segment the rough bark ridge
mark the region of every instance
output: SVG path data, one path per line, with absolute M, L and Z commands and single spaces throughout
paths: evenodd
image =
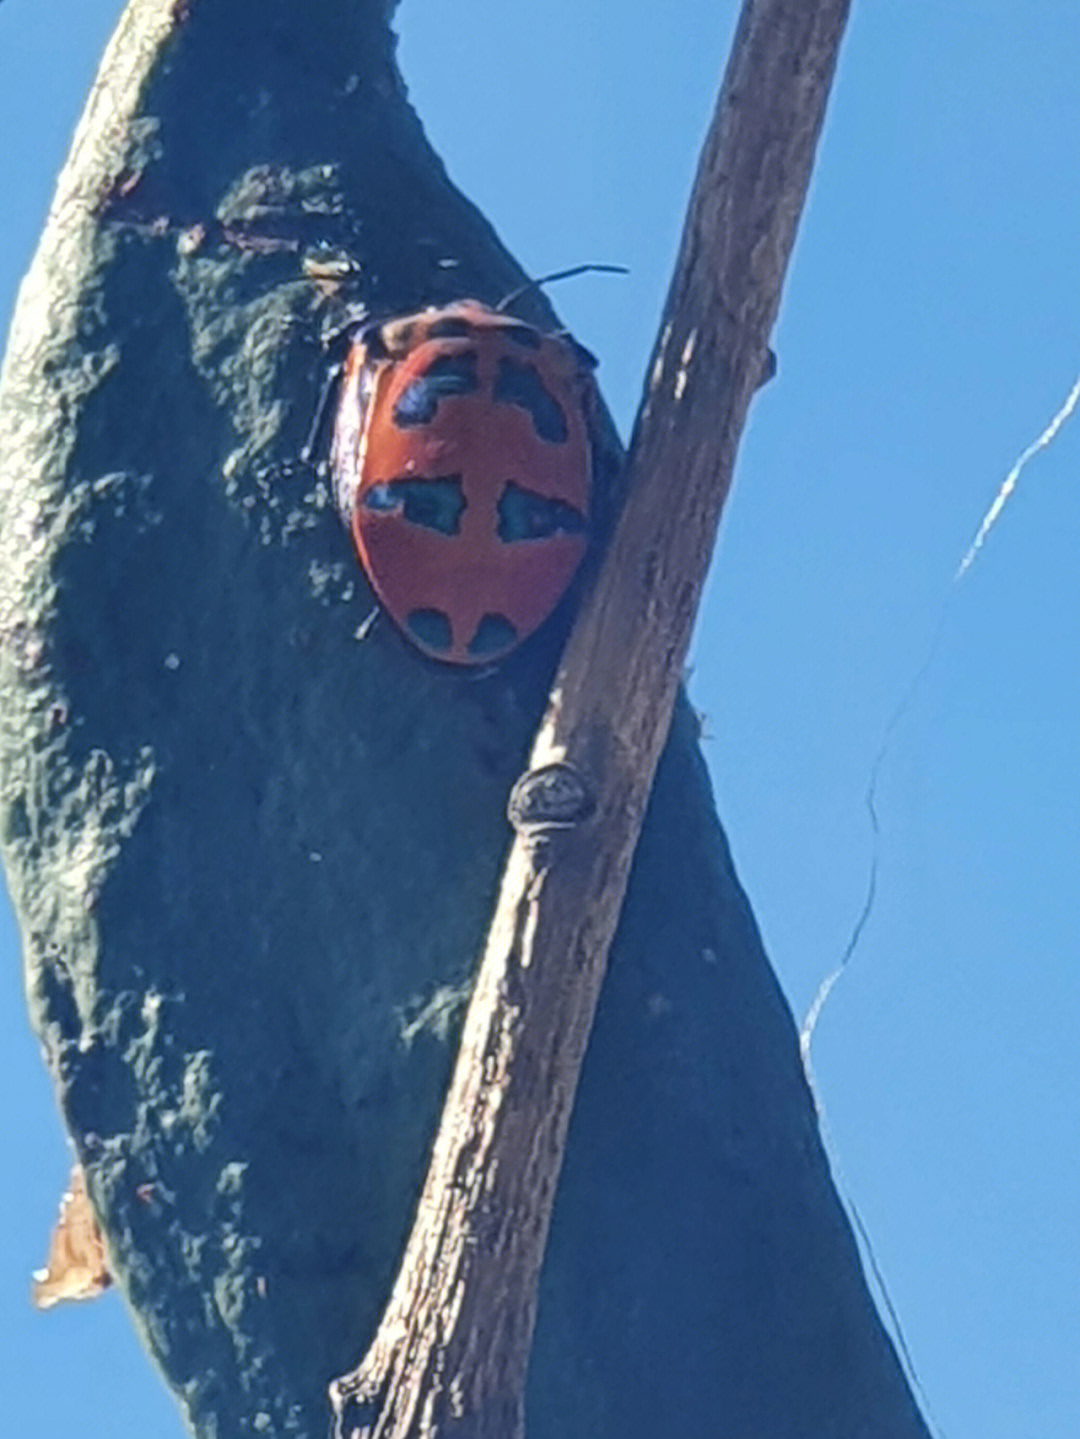
M 467 293 L 497 299 L 519 274 L 483 219 L 452 189 L 402 95 L 383 0 L 267 0 L 254 27 L 248 0 L 132 0 L 105 62 L 17 311 L 0 391 L 0 836 L 24 939 L 30 1005 L 123 1287 L 152 1351 L 197 1435 L 325 1435 L 325 1386 L 369 1341 L 398 1263 L 508 836 L 503 807 L 542 708 L 560 625 L 516 664 L 479 683 L 420 663 L 386 625 L 360 638 L 371 602 L 318 479 L 296 463 L 322 369 L 320 328 L 336 307 L 302 265 L 349 253 L 356 297 L 387 311 Z M 926 1434 L 865 1290 L 853 1242 L 828 1177 L 787 1011 L 766 962 L 717 824 L 691 718 L 680 705 L 654 791 L 583 1076 L 544 1274 L 527 1410 L 533 1439 L 736 1434 L 913 1439 Z

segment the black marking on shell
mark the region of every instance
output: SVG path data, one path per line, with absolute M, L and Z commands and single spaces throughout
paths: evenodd
M 452 631 L 449 619 L 442 611 L 435 609 L 419 609 L 411 612 L 407 617 L 406 623 L 410 632 L 420 644 L 434 651 L 442 652 L 450 649 L 452 642 Z
M 518 640 L 517 628 L 504 616 L 500 614 L 490 613 L 483 616 L 468 646 L 468 654 L 481 658 L 498 654 L 511 648 Z
M 440 399 L 475 392 L 479 387 L 476 355 L 473 351 L 458 354 L 444 355 L 435 359 L 426 371 L 405 387 L 393 407 L 393 421 L 400 427 L 405 428 L 429 424 L 434 420 Z
M 427 327 L 426 338 L 430 340 L 439 338 L 472 337 L 475 333 L 475 327 L 470 320 L 457 316 L 449 316 L 432 321 Z
M 566 417 L 559 403 L 546 387 L 536 368 L 529 364 L 522 364 L 503 358 L 499 363 L 492 396 L 496 402 L 510 403 L 526 410 L 532 420 L 535 431 L 540 438 L 550 443 L 565 443 L 569 435 Z
M 376 484 L 364 492 L 361 503 L 365 509 L 378 514 L 399 514 L 407 522 L 448 535 L 459 533 L 462 514 L 466 506 L 461 475 L 431 477 L 402 477 Z
M 537 350 L 541 347 L 542 338 L 539 332 L 530 326 L 520 323 L 508 323 L 500 327 L 499 334 L 528 349 Z
M 498 536 L 505 543 L 552 538 L 558 535 L 583 534 L 586 528 L 585 518 L 579 511 L 563 501 L 542 496 L 511 481 L 506 486 L 498 502 Z

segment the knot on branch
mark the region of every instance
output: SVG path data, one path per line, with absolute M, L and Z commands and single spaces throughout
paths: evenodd
M 560 761 L 538 767 L 525 773 L 516 781 L 509 796 L 507 812 L 510 823 L 520 835 L 531 837 L 548 830 L 571 828 L 589 816 L 594 809 L 594 799 L 584 777 L 576 767 L 565 761 Z

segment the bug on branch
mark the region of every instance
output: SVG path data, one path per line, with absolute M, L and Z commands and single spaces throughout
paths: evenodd
M 502 658 L 544 623 L 568 588 L 587 551 L 592 495 L 592 438 L 596 405 L 593 357 L 567 335 L 549 334 L 478 301 L 467 300 L 355 329 L 337 380 L 330 459 L 336 502 L 375 593 L 399 629 L 427 656 L 459 665 L 487 664 Z

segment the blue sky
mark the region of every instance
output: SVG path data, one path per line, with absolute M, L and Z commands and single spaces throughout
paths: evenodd
M 774 344 L 780 372 L 754 406 L 692 655 L 691 696 L 708 717 L 707 755 L 739 868 L 796 1015 L 840 956 L 862 903 L 873 846 L 863 796 L 884 729 L 923 663 L 944 607 L 940 644 L 891 740 L 880 773 L 879 893 L 864 938 L 818 1026 L 813 1060 L 835 1168 L 871 1234 L 939 1433 L 950 1439 L 1075 1439 L 1080 1432 L 1080 1100 L 1074 1044 L 1080 1010 L 1080 592 L 1075 555 L 1080 528 L 1080 416 L 1030 465 L 977 562 L 958 586 L 951 576 L 1011 462 L 1048 422 L 1080 370 L 1079 189 L 1080 9 L 1065 0 L 985 0 L 978 6 L 857 4 Z M 734 5 L 674 0 L 662 12 L 633 0 L 550 0 L 543 6 L 405 0 L 399 15 L 406 80 L 450 171 L 534 273 L 590 259 L 628 264 L 630 278 L 585 277 L 557 290 L 563 318 L 601 359 L 600 379 L 626 433 L 670 272 L 685 200 L 734 20 Z M 6 905 L 0 915 L 0 1112 L 8 1153 L 0 1260 L 0 1407 L 14 1432 L 101 1439 L 181 1430 L 115 1296 L 77 1310 L 34 1316 L 25 1298 L 67 1170 L 64 1140 L 22 1005 L 15 936 Z M 120 6 L 115 0 L 10 0 L 0 8 L 0 133 L 5 134 L 5 202 L 0 229 L 0 311 L 5 325 L 83 97 Z

